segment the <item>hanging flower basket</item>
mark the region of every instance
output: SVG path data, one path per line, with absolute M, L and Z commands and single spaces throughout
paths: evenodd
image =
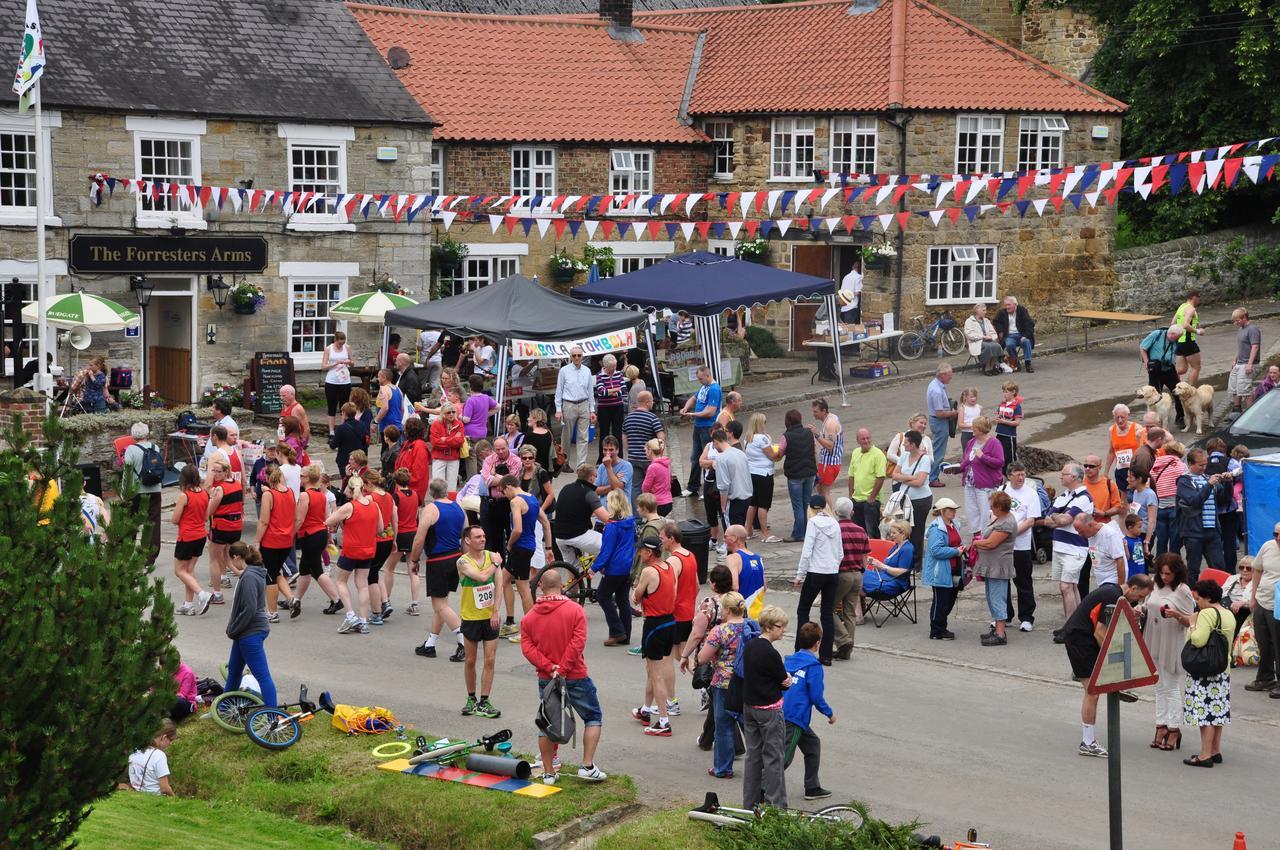
M 461 270 L 462 264 L 469 252 L 468 246 L 446 236 L 442 241 L 433 247 L 432 254 L 433 263 L 439 274 L 452 276 Z
M 571 256 L 566 252 L 562 251 L 553 255 L 550 261 L 550 270 L 556 283 L 561 284 L 568 284 L 573 282 L 577 274 L 587 271 L 589 267 L 584 261 Z
M 738 259 L 761 264 L 769 264 L 769 245 L 768 240 L 762 237 L 757 237 L 752 239 L 741 240 L 735 246 L 735 254 Z
M 888 268 L 891 262 L 897 255 L 896 247 L 886 241 L 863 247 L 862 252 L 864 269 L 871 270 Z
M 251 315 L 255 313 L 266 304 L 266 295 L 260 286 L 242 281 L 230 287 L 229 296 L 235 313 L 243 315 Z

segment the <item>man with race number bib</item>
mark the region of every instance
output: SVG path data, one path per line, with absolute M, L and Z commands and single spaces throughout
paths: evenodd
M 445 479 L 435 478 L 428 484 L 430 500 L 421 512 L 409 559 L 412 564 L 417 564 L 426 548 L 426 589 L 432 605 L 433 625 L 427 639 L 415 648 L 416 655 L 431 658 L 436 658 L 436 644 L 443 629 L 447 626 L 456 635 L 457 647 L 449 661 L 461 662 L 466 658 L 459 615 L 449 606 L 449 594 L 458 588 L 457 562 L 460 554 L 462 532 L 466 524 L 466 515 L 460 506 L 448 498 L 449 487 Z
M 461 600 L 461 632 L 464 642 L 464 677 L 469 697 L 460 714 L 491 719 L 500 718 L 501 712 L 488 701 L 494 675 L 499 624 L 498 597 L 503 591 L 502 555 L 485 549 L 485 530 L 479 526 L 467 526 L 462 533 L 462 553 L 457 562 Z M 484 668 L 481 679 L 478 700 L 476 682 L 476 657 L 482 644 L 484 655 Z

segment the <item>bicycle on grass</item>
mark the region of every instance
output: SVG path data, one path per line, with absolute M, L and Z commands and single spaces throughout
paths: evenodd
M 760 809 L 741 809 L 721 805 L 715 792 L 707 792 L 702 805 L 688 812 L 689 819 L 711 823 L 719 828 L 740 829 L 753 825 L 760 820 L 762 813 Z M 808 812 L 797 810 L 781 810 L 786 814 L 812 821 L 840 822 L 848 824 L 857 830 L 863 825 L 863 817 L 857 809 L 846 805 L 831 805 L 814 812 Z
M 933 322 L 926 327 L 923 315 L 914 316 L 912 321 L 916 329 L 905 331 L 898 340 L 897 345 L 899 356 L 905 360 L 914 360 L 919 358 L 924 351 L 927 343 L 936 352 L 940 350 L 952 356 L 958 355 L 965 350 L 966 342 L 963 331 L 958 327 L 956 321 L 947 310 L 933 314 Z
M 302 735 L 301 723 L 309 720 L 322 710 L 330 714 L 334 713 L 335 708 L 328 690 L 321 693 L 318 705 L 307 700 L 307 688 L 302 684 L 297 705 L 298 711 L 290 713 L 281 707 L 260 707 L 249 711 L 245 719 L 245 731 L 255 744 L 270 750 L 285 750 L 301 739 Z
M 596 601 L 596 590 L 593 584 L 593 574 L 591 568 L 596 556 L 585 552 L 579 555 L 575 565 L 563 560 L 552 561 L 534 575 L 531 588 L 535 601 L 541 593 L 540 588 L 541 577 L 549 571 L 559 571 L 562 582 L 562 594 L 581 605 L 589 601 Z

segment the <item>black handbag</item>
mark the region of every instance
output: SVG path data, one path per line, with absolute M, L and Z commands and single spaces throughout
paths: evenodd
M 1183 647 L 1181 656 L 1182 666 L 1189 675 L 1197 679 L 1207 679 L 1222 673 L 1227 669 L 1229 661 L 1229 648 L 1227 640 L 1221 629 L 1221 614 L 1215 610 L 1218 620 L 1205 645 L 1201 647 L 1194 646 L 1189 640 Z
M 708 661 L 697 665 L 693 671 L 691 684 L 694 689 L 701 689 L 710 688 L 713 674 L 713 662 Z

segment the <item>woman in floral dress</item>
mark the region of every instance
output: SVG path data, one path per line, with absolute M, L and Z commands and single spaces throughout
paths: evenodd
M 1227 669 L 1202 679 L 1188 674 L 1185 687 L 1184 714 L 1185 723 L 1199 727 L 1201 740 L 1200 753 L 1183 760 L 1186 765 L 1210 768 L 1224 761 L 1220 751 L 1222 734 L 1226 724 L 1230 722 L 1230 671 L 1228 663 Z M 1214 631 L 1221 632 L 1227 642 L 1228 656 L 1235 629 L 1234 613 L 1221 605 L 1222 589 L 1211 579 L 1202 579 L 1193 586 L 1192 593 L 1198 610 L 1193 613 L 1170 612 L 1170 616 L 1179 620 L 1189 627 L 1187 641 L 1195 647 L 1205 647 Z

